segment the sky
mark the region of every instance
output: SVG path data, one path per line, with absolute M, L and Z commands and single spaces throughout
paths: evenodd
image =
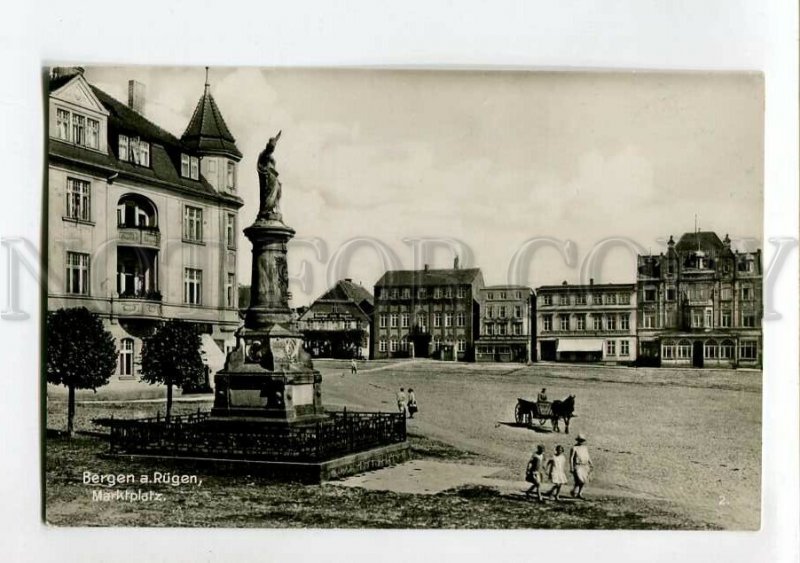
M 269 137 L 283 130 L 275 155 L 283 187 L 281 206 L 285 222 L 297 231 L 288 256 L 293 306 L 306 305 L 341 278 L 350 278 L 370 289 L 387 268 L 451 267 L 456 253 L 462 267 L 481 267 L 486 284 L 523 283 L 532 287 L 593 279 L 596 283 L 635 282 L 635 252 L 663 252 L 666 239 L 699 229 L 730 235 L 738 249 L 761 248 L 763 207 L 763 78 L 753 73 L 554 72 L 210 68 L 211 91 L 244 157 L 239 166 L 239 194 L 246 202 L 240 213 L 241 227 L 254 221 L 258 205 L 257 156 Z M 203 91 L 206 71 L 201 67 L 87 67 L 87 80 L 122 101 L 127 101 L 127 80 L 134 79 L 146 84 L 145 116 L 180 137 Z M 249 284 L 251 255 L 240 253 L 238 280 Z M 242 234 L 239 249 L 250 248 Z

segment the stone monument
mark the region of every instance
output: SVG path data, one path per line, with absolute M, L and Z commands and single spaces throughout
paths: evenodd
M 321 393 L 321 375 L 313 367 L 311 358 L 303 348 L 302 335 L 297 331 L 288 302 L 287 244 L 296 232 L 284 223 L 279 207 L 282 189 L 273 155 L 281 132 L 269 139 L 257 162 L 259 181 L 259 211 L 254 223 L 243 231 L 252 244 L 251 297 L 244 324 L 236 333 L 236 347 L 227 356 L 224 368 L 215 375 L 215 397 L 211 417 L 217 420 L 300 424 L 306 422 L 315 422 L 324 418 Z

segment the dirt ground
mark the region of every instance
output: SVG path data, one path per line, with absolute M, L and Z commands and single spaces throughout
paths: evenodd
M 518 480 L 534 445 L 542 443 L 550 453 L 558 443 L 568 451 L 577 432 L 586 433 L 595 470 L 586 492 L 665 500 L 682 507 L 687 518 L 734 529 L 756 529 L 760 526 L 761 372 L 740 370 L 683 370 L 554 365 L 521 366 L 510 364 L 454 364 L 420 360 L 372 367 L 365 363 L 357 376 L 350 375 L 345 363 L 319 360 L 315 365 L 323 374 L 325 402 L 338 407 L 346 405 L 385 411 L 395 408 L 395 393 L 401 386 L 414 388 L 421 411 L 409 423 L 409 430 L 486 456 L 507 468 L 500 476 Z M 540 431 L 512 426 L 517 397 L 533 399 L 541 387 L 546 387 L 551 400 L 575 394 L 577 418 L 573 419 L 570 436 L 551 432 L 549 422 Z

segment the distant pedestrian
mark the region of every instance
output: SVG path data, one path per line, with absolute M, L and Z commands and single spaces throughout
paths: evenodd
M 356 375 L 357 375 L 358 371 L 358 366 L 356 361 L 354 357 L 351 361 L 351 374 Z
M 408 390 L 408 407 L 409 417 L 414 419 L 414 415 L 418 410 L 414 389 L 410 388 Z
M 526 470 L 526 481 L 531 482 L 531 487 L 525 492 L 526 496 L 530 496 L 535 493 L 539 502 L 542 501 L 541 489 L 542 479 L 542 473 L 544 466 L 544 453 L 545 449 L 543 445 L 537 445 L 536 449 L 528 463 Z
M 578 434 L 576 441 L 576 445 L 572 447 L 570 454 L 570 467 L 575 483 L 571 493 L 572 497 L 583 498 L 582 492 L 593 466 L 586 443 L 587 439 L 583 434 Z
M 555 500 L 560 500 L 560 493 L 562 485 L 568 483 L 568 479 L 566 471 L 568 462 L 564 453 L 564 449 L 561 445 L 557 445 L 555 449 L 555 454 L 547 463 L 547 470 L 549 478 L 553 485 L 550 491 L 546 492 L 547 496 L 554 496 Z
M 398 408 L 399 412 L 403 413 L 405 416 L 407 413 L 407 396 L 403 387 L 402 386 L 396 396 Z
M 548 398 L 546 392 L 546 388 L 542 388 L 537 397 L 537 402 L 547 402 Z

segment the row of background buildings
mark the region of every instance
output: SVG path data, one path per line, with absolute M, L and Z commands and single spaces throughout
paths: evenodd
M 130 80 L 126 104 L 87 82 L 80 67 L 54 68 L 47 80 L 48 102 L 47 248 L 48 310 L 84 306 L 99 315 L 114 337 L 119 351 L 118 378 L 137 378 L 142 342 L 164 318 L 183 318 L 201 326 L 204 356 L 211 373 L 221 368 L 240 322 L 240 289 L 237 282 L 239 217 L 238 164 L 242 155 L 206 83 L 183 135 L 175 137 L 145 116 L 145 86 Z M 732 252 L 729 240 L 708 231 L 684 234 L 676 244 L 671 238 L 664 254 L 639 256 L 636 283 L 540 286 L 537 290 L 522 286 L 486 286 L 480 268 L 460 268 L 457 259 L 452 268 L 386 272 L 375 285 L 374 294 L 351 280 L 342 280 L 297 315 L 308 349 L 315 357 L 423 357 L 471 361 L 585 361 L 706 366 L 761 366 L 762 269 L 760 253 Z

